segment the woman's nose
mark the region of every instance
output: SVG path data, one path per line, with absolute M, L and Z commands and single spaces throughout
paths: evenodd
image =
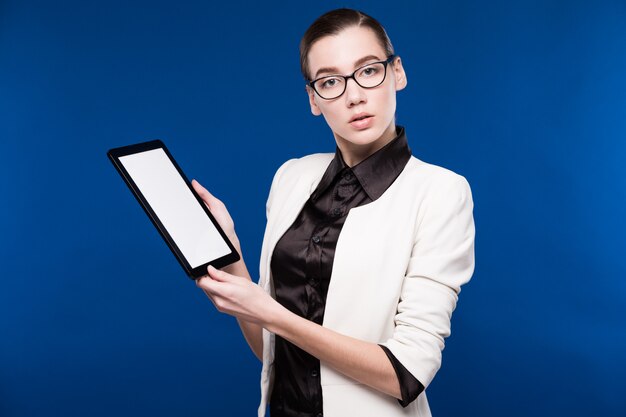
M 349 108 L 357 104 L 365 102 L 366 100 L 365 92 L 363 88 L 357 84 L 355 80 L 351 78 L 347 80 L 345 95 L 346 97 L 346 103 Z

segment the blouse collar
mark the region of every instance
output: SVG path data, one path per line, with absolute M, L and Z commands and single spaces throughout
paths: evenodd
M 345 175 L 351 171 L 372 201 L 379 198 L 395 180 L 405 167 L 411 156 L 411 151 L 408 145 L 404 127 L 396 125 L 396 137 L 383 147 L 356 165 L 351 168 L 344 161 L 338 146 L 336 149 L 335 156 L 328 167 L 312 197 L 314 200 L 332 184 L 336 177 Z

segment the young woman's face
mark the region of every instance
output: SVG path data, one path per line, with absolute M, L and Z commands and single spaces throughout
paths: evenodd
M 334 135 L 341 150 L 360 152 L 367 149 L 377 150 L 396 136 L 394 118 L 396 106 L 396 91 L 406 87 L 406 77 L 399 58 L 387 65 L 386 78 L 382 84 L 369 90 L 360 86 L 352 79 L 348 80 L 345 92 L 340 97 L 330 100 L 323 99 L 311 88 L 307 86 L 311 110 L 314 115 L 323 115 Z M 308 55 L 310 76 L 314 80 L 327 75 L 349 75 L 358 68 L 366 64 L 387 59 L 385 51 L 373 31 L 368 28 L 355 26 L 345 29 L 336 35 L 323 37 L 313 44 Z M 353 120 L 364 116 L 363 120 Z

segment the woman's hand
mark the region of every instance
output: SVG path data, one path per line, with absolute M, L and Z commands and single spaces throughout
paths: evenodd
M 192 186 L 201 198 L 222 229 L 241 255 L 241 250 L 239 241 L 235 231 L 234 222 L 223 202 L 215 197 L 196 180 L 192 180 Z
M 271 316 L 272 307 L 282 307 L 259 287 L 252 282 L 244 261 L 239 240 L 236 234 L 233 220 L 223 202 L 215 197 L 194 179 L 192 185 L 207 207 L 236 249 L 242 259 L 232 264 L 224 267 L 222 271 L 217 270 L 211 266 L 208 270 L 209 276 L 202 277 L 196 281 L 197 286 L 201 288 L 217 308 L 221 312 L 227 313 L 237 317 L 239 325 L 245 338 L 254 354 L 261 360 L 263 347 L 262 336 L 262 328 L 259 324 Z
M 203 289 L 206 294 L 220 312 L 229 314 L 239 319 L 265 327 L 271 324 L 284 308 L 260 287 L 247 278 L 237 276 L 208 266 L 208 276 L 204 276 L 196 280 L 197 286 Z

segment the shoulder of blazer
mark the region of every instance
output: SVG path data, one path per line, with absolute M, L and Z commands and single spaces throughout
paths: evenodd
M 334 153 L 317 153 L 302 157 L 290 159 L 283 163 L 277 170 L 274 175 L 266 204 L 266 215 L 269 216 L 274 200 L 283 201 L 289 198 L 292 191 L 298 187 L 303 190 L 307 191 L 310 186 L 319 182 L 326 168 L 334 157 Z
M 403 173 L 407 181 L 417 184 L 422 187 L 436 187 L 436 188 L 449 186 L 457 183 L 466 181 L 464 177 L 458 174 L 453 171 L 443 167 L 425 162 L 413 156 L 412 156 L 404 170 Z
M 283 169 L 283 175 L 290 175 L 288 174 L 297 175 L 318 174 L 321 169 L 322 174 L 328 165 L 334 157 L 334 153 L 316 153 L 288 160 L 278 169 Z
M 297 183 L 313 183 L 320 180 L 326 169 L 334 157 L 334 153 L 317 153 L 291 159 L 282 164 L 277 171 L 275 179 L 280 189 L 289 189 Z

